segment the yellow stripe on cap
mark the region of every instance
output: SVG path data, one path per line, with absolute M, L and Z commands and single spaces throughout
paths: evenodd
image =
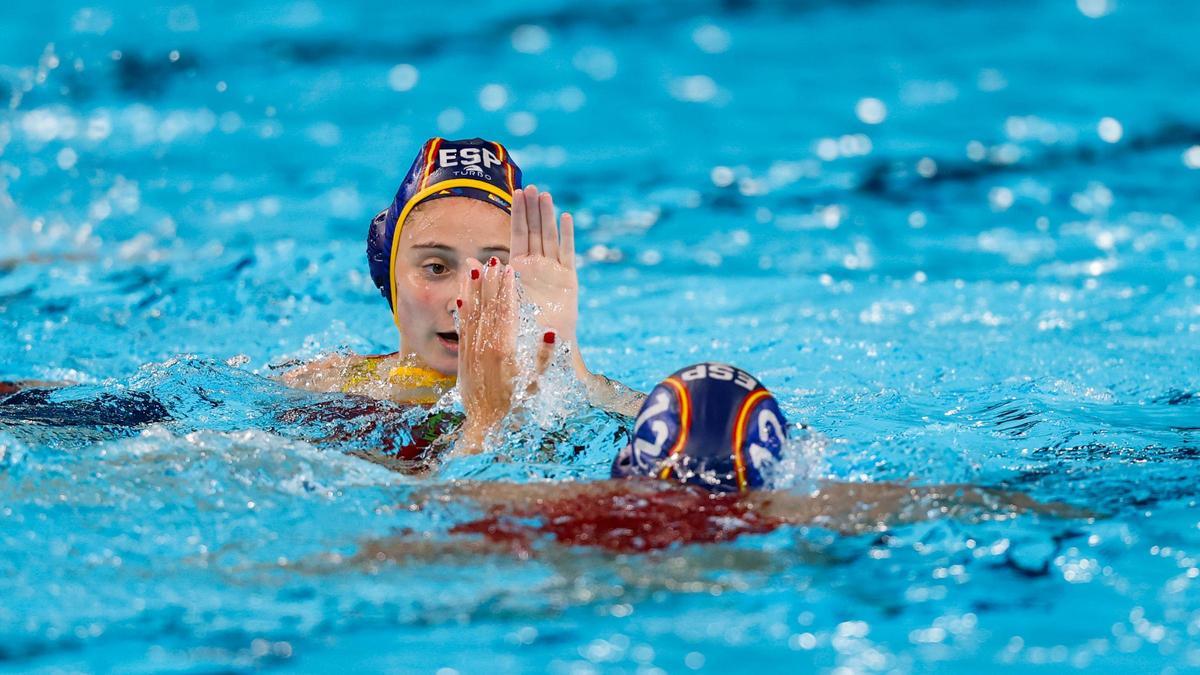
M 750 394 L 743 402 L 737 417 L 732 440 L 733 446 L 733 456 L 738 484 L 740 493 L 747 491 L 745 460 L 741 449 L 745 439 L 745 427 L 750 412 L 758 402 L 769 395 L 768 391 L 763 388 Z
M 443 142 L 443 138 L 435 137 L 429 145 L 429 150 L 426 156 L 424 166 L 422 171 L 423 175 L 419 184 L 419 189 L 423 190 L 427 185 L 429 179 L 437 165 L 434 159 L 440 146 Z
M 460 178 L 442 181 L 423 189 L 413 196 L 404 206 L 398 218 L 393 235 L 389 260 L 389 277 L 392 312 L 395 325 L 400 328 L 397 310 L 397 290 L 395 266 L 402 227 L 407 217 L 415 206 L 426 198 L 443 190 L 462 187 L 469 187 L 482 190 L 499 197 L 511 204 L 513 200 L 512 194 L 489 183 L 475 179 Z
M 510 193 L 514 191 L 514 187 L 513 183 L 514 179 L 514 171 L 512 162 L 506 162 L 505 157 L 506 153 L 504 148 L 499 142 L 493 142 L 492 145 L 494 145 L 497 151 L 498 158 L 502 163 L 504 165 L 508 189 Z
M 684 449 L 690 428 L 691 407 L 689 394 L 684 384 L 673 376 L 663 382 L 674 389 L 680 402 L 680 430 L 679 435 L 663 463 L 663 467 L 659 474 L 659 479 L 666 480 L 673 469 L 678 472 L 678 461 L 672 462 Z

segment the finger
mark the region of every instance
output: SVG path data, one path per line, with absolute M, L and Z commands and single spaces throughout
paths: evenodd
M 483 272 L 483 281 L 480 293 L 481 297 L 481 309 L 486 312 L 491 311 L 490 306 L 494 301 L 497 296 L 500 289 L 501 279 L 503 273 L 503 269 L 499 264 L 499 259 L 494 256 L 489 258 Z
M 476 320 L 479 312 L 479 289 L 482 283 L 482 276 L 483 266 L 477 259 L 469 258 L 465 261 L 467 272 L 462 279 L 466 287 L 463 298 L 464 302 L 464 317 L 470 320 Z
M 484 344 L 491 353 L 505 357 L 511 355 L 515 337 L 515 313 L 512 308 L 514 292 L 512 283 L 513 271 L 510 266 L 488 266 L 485 272 L 484 286 L 481 291 L 482 299 L 481 331 Z
M 536 372 L 539 376 L 546 371 L 554 355 L 557 341 L 557 334 L 553 331 L 548 331 L 543 334 L 541 344 L 537 356 L 535 366 Z
M 480 309 L 480 290 L 482 283 L 482 264 L 477 260 L 472 258 L 467 260 L 468 273 L 465 278 L 467 289 L 464 299 L 465 319 L 472 328 L 477 328 Z
M 511 216 L 510 259 L 529 253 L 529 229 L 524 191 L 519 188 L 512 194 Z
M 570 269 L 575 269 L 574 226 L 573 216 L 569 213 L 563 213 L 561 217 L 560 230 L 560 246 L 558 258 L 560 263 Z
M 542 230 L 543 226 L 540 210 L 538 206 L 538 192 L 536 186 L 531 185 L 524 188 L 525 200 L 525 207 L 528 224 L 528 255 L 542 255 Z
M 468 370 L 469 360 L 475 352 L 478 333 L 479 299 L 479 289 L 481 282 L 480 265 L 478 261 L 472 258 L 466 261 L 466 273 L 462 275 L 460 282 L 460 298 L 462 304 L 459 308 L 459 376 L 461 379 Z
M 499 323 L 498 332 L 504 340 L 504 345 L 509 348 L 505 352 L 512 355 L 515 351 L 515 344 L 517 329 L 517 293 L 515 287 L 515 270 L 510 266 L 505 266 L 501 275 L 500 286 L 497 297 L 496 318 Z
M 558 237 L 558 229 L 556 221 L 552 196 L 548 191 L 539 196 L 539 208 L 542 226 L 541 232 L 543 256 L 558 261 L 559 246 Z
M 467 355 L 470 360 L 471 372 L 476 374 L 479 378 L 484 378 L 487 364 L 485 353 L 490 342 L 489 322 L 490 300 L 491 296 L 488 292 L 488 265 L 484 262 L 472 260 L 477 273 L 472 275 L 472 280 L 474 291 L 474 302 L 472 314 L 473 328 L 473 336 L 471 352 Z

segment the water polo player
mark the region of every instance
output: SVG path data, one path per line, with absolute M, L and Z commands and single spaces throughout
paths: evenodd
M 677 480 L 711 490 L 741 492 L 769 485 L 772 470 L 779 461 L 787 433 L 786 421 L 773 396 L 760 382 L 746 371 L 721 363 L 700 363 L 678 371 L 659 384 L 651 391 L 638 414 L 630 443 L 619 453 L 612 466 L 612 477 L 617 478 L 640 476 Z
M 518 291 L 522 300 L 536 304 L 547 347 L 566 344 L 575 370 L 596 406 L 633 415 L 643 398 L 637 393 L 587 370 L 576 343 L 578 291 L 571 215 L 563 214 L 560 227 L 551 195 L 531 185 L 523 188 L 521 171 L 503 145 L 478 138 L 454 141 L 434 137 L 423 145 L 389 208 L 372 219 L 367 238 L 367 256 L 372 279 L 388 303 L 400 337 L 400 350 L 386 355 L 331 355 L 288 372 L 282 380 L 291 386 L 320 391 L 340 391 L 402 402 L 430 403 L 459 381 L 468 420 L 498 421 L 506 413 L 511 392 Z
M 407 507 L 419 509 L 433 502 L 471 500 L 484 511 L 481 517 L 454 525 L 449 533 L 468 537 L 436 547 L 427 539 L 403 535 L 365 542 L 357 559 L 369 564 L 460 551 L 471 554 L 508 550 L 524 558 L 540 552 L 539 540 L 550 539 L 560 544 L 591 546 L 619 552 L 645 551 L 686 544 L 728 541 L 743 535 L 765 533 L 785 525 L 813 525 L 850 534 L 880 530 L 900 524 L 943 517 L 998 519 L 1026 512 L 1073 518 L 1095 515 L 1064 504 L 1042 504 L 1021 493 L 960 484 L 919 486 L 891 483 L 850 483 L 821 480 L 804 493 L 774 489 L 787 482 L 781 465 L 787 437 L 787 423 L 773 396 L 756 378 L 735 366 L 703 362 L 675 372 L 651 391 L 637 419 L 632 438 L 611 465 L 612 480 L 589 482 L 462 482 L 417 493 Z

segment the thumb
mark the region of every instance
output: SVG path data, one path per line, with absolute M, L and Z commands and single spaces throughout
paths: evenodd
M 554 331 L 548 331 L 543 334 L 543 338 L 536 358 L 535 371 L 539 376 L 545 372 L 553 358 L 558 338 Z

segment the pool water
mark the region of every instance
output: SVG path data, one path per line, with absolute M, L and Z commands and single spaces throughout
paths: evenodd
M 5 8 L 0 39 L 0 378 L 76 382 L 76 387 L 0 398 L 0 670 L 236 671 L 265 668 L 523 672 L 668 671 L 990 672 L 1004 669 L 1181 672 L 1200 667 L 1200 288 L 1200 52 L 1194 48 L 1200 4 L 1105 0 L 994 2 L 533 2 L 466 8 L 301 0 L 240 6 L 38 3 Z M 643 389 L 692 361 L 726 360 L 757 374 L 809 435 L 792 449 L 793 490 L 812 480 L 969 482 L 1092 509 L 1099 518 L 940 518 L 857 537 L 795 525 L 640 552 L 581 545 L 533 518 L 524 549 L 492 547 L 473 525 L 488 514 L 455 493 L 454 479 L 530 482 L 605 478 L 626 421 L 543 400 L 541 423 L 501 452 L 450 461 L 422 478 L 379 463 L 379 449 L 408 432 L 412 411 L 285 389 L 271 379 L 293 363 L 340 349 L 372 354 L 396 348 L 387 308 L 367 277 L 363 240 L 370 217 L 389 202 L 416 149 L 430 135 L 503 139 L 531 181 L 578 215 L 584 356 L 591 368 Z

